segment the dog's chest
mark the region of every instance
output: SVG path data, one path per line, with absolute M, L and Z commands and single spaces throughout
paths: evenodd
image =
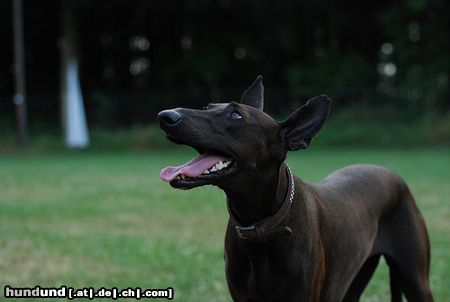
M 277 256 L 261 253 L 259 255 L 251 260 L 247 281 L 247 291 L 250 298 L 256 301 L 276 301 L 281 299 L 286 293 L 292 281 L 298 279 L 292 271 L 285 264 L 281 255 L 275 255 Z

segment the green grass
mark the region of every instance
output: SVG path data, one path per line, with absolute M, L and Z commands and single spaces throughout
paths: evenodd
M 49 154 L 0 155 L 0 284 L 21 287 L 39 285 L 43 286 L 110 287 L 174 288 L 177 301 L 230 301 L 224 277 L 223 242 L 227 216 L 224 194 L 217 188 L 205 187 L 189 191 L 173 190 L 159 179 L 159 170 L 166 165 L 183 163 L 195 153 L 177 147 L 174 151 L 157 151 L 147 153 L 96 153 L 88 152 Z M 427 221 L 432 243 L 432 258 L 431 281 L 436 301 L 443 301 L 450 296 L 448 281 L 450 277 L 450 216 L 448 204 L 450 193 L 450 153 L 448 149 L 424 150 L 361 150 L 353 149 L 315 150 L 313 145 L 310 150 L 290 154 L 288 162 L 297 175 L 308 181 L 319 180 L 337 168 L 354 163 L 364 162 L 384 165 L 397 171 L 408 182 Z M 387 270 L 384 264 L 379 267 L 364 296 L 363 301 L 387 301 L 389 296 Z

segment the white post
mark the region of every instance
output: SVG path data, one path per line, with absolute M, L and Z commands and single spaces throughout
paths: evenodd
M 65 132 L 65 138 L 66 144 L 69 148 L 80 149 L 87 148 L 89 145 L 89 138 L 85 114 L 82 94 L 79 80 L 78 65 L 75 58 L 71 58 L 68 63 L 65 78 L 66 76 L 66 96 L 65 115 L 66 119 Z
M 77 149 L 83 149 L 89 147 L 89 139 L 88 128 L 86 120 L 80 81 L 79 80 L 77 42 L 77 26 L 74 13 L 75 9 L 74 3 L 69 1 L 62 1 L 62 28 L 61 51 L 61 102 L 62 124 L 64 131 L 66 147 Z

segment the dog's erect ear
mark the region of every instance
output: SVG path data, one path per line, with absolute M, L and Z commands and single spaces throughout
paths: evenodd
M 288 118 L 280 123 L 280 128 L 279 137 L 280 141 L 284 143 L 287 150 L 289 151 L 293 151 L 307 148 L 314 135 L 322 128 L 329 113 L 331 104 L 331 100 L 327 96 L 323 95 L 311 99 L 304 105 L 291 114 Z
M 258 109 L 263 110 L 264 102 L 264 88 L 262 82 L 263 78 L 260 74 L 256 79 L 243 94 L 241 98 L 241 103 L 254 107 Z

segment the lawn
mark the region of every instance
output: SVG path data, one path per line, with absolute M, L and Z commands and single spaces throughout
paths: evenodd
M 0 161 L 0 286 L 7 284 L 15 287 L 54 286 L 68 285 L 74 287 L 111 287 L 174 288 L 176 301 L 230 301 L 224 277 L 223 240 L 227 216 L 224 194 L 216 188 L 210 186 L 188 191 L 175 190 L 159 180 L 159 170 L 166 165 L 180 164 L 194 155 L 192 151 L 177 148 L 173 150 L 144 153 L 106 153 L 82 152 L 51 154 L 29 154 L 1 155 Z M 389 167 L 404 177 L 410 186 L 427 221 L 432 243 L 432 257 L 431 280 L 436 302 L 450 298 L 448 283 L 450 279 L 450 216 L 449 209 L 450 183 L 450 149 L 395 150 L 315 149 L 313 145 L 310 150 L 290 154 L 288 162 L 295 173 L 306 181 L 317 181 L 339 167 L 360 162 L 379 164 Z M 365 293 L 363 301 L 387 301 L 389 296 L 387 270 L 382 263 Z

